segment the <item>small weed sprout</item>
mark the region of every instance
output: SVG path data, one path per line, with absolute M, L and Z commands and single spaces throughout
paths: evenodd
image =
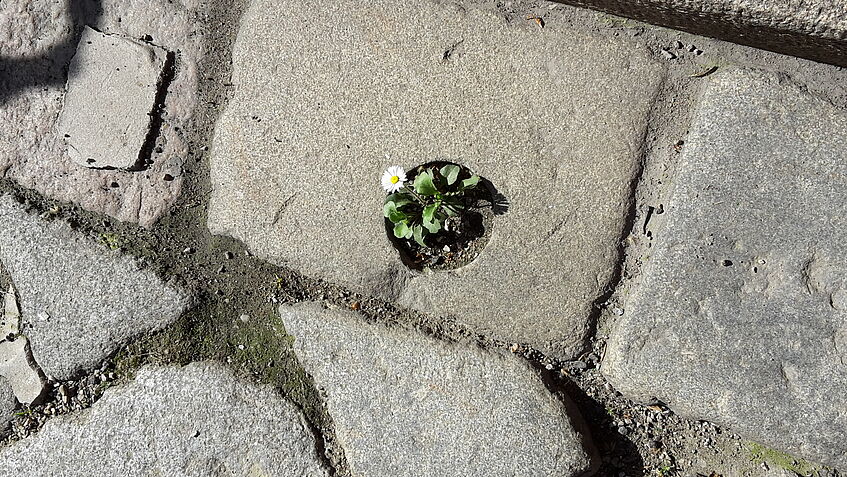
M 99 242 L 106 246 L 112 250 L 116 250 L 122 247 L 123 243 L 121 236 L 115 233 L 101 233 L 99 236 Z
M 480 179 L 476 174 L 459 181 L 461 170 L 460 166 L 449 164 L 439 168 L 435 167 L 425 168 L 416 175 L 410 188 L 404 170 L 399 166 L 391 166 L 382 176 L 382 187 L 391 194 L 385 198 L 383 210 L 384 215 L 393 225 L 393 233 L 396 238 L 413 239 L 421 246 L 429 248 L 426 242 L 427 236 L 437 234 L 444 229 L 444 222 L 450 217 L 460 216 L 466 209 L 465 197 L 467 193 L 478 187 Z

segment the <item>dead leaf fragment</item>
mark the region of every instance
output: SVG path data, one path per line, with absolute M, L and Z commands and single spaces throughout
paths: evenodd
M 540 17 L 537 17 L 531 16 L 526 18 L 528 19 L 526 20 L 531 20 L 535 21 L 535 23 L 539 25 L 540 28 L 544 28 L 545 24 L 544 20 Z

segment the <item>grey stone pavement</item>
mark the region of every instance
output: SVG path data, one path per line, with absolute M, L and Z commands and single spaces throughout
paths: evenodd
M 260 0 L 226 1 L 11 0 L 0 7 L 0 276 L 4 304 L 0 321 L 0 475 L 371 476 L 837 476 L 847 468 L 847 78 L 842 68 L 545 1 Z M 453 271 L 411 270 L 387 237 L 379 178 L 384 168 L 447 160 L 461 164 L 482 176 L 503 199 L 483 250 L 471 263 Z M 752 41 L 777 29 L 793 42 L 781 51 L 827 60 L 804 52 L 818 44 L 839 51 L 847 17 L 842 5 L 823 1 L 779 8 L 760 2 L 681 2 L 666 23 L 700 10 L 707 21 L 749 29 Z M 653 18 L 658 1 L 642 1 L 633 17 Z

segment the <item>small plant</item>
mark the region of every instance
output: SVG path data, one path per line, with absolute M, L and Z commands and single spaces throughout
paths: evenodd
M 466 195 L 478 187 L 480 178 L 475 174 L 460 180 L 463 171 L 461 167 L 453 164 L 449 164 L 442 167 L 426 167 L 415 176 L 411 187 L 408 186 L 405 172 L 401 166 L 390 166 L 382 176 L 382 187 L 391 194 L 386 197 L 383 209 L 384 215 L 393 225 L 393 233 L 396 238 L 407 239 L 414 239 L 420 246 L 429 248 L 426 241 L 428 235 L 434 235 L 444 230 L 446 219 L 462 215 L 467 207 Z
M 99 241 L 104 245 L 113 250 L 121 248 L 123 244 L 123 241 L 120 235 L 115 233 L 104 233 L 99 234 Z

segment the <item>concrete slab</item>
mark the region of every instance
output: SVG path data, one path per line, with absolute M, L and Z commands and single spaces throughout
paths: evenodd
M 87 10 L 83 4 L 45 0 L 8 0 L 0 13 L 0 102 L 0 175 L 57 200 L 76 203 L 85 209 L 106 214 L 123 221 L 149 226 L 168 210 L 180 193 L 188 147 L 184 132 L 197 110 L 198 64 L 203 53 L 204 29 L 198 27 L 195 14 L 202 10 L 200 0 L 169 1 L 165 0 L 103 0 L 97 2 L 98 8 L 81 17 L 97 30 L 134 39 L 152 38 L 152 43 L 176 54 L 175 71 L 165 99 L 161 129 L 148 164 L 141 171 L 97 170 L 80 166 L 71 159 L 57 128 L 67 81 L 67 71 L 78 42 L 77 32 L 82 25 L 75 26 L 71 6 L 78 12 Z
M 134 382 L 107 390 L 102 398 L 89 409 L 52 419 L 35 435 L 0 450 L 0 475 L 50 476 L 65 475 L 145 477 L 155 475 L 199 477 L 217 475 L 306 477 L 322 477 L 328 475 L 317 453 L 314 436 L 296 407 L 267 387 L 243 382 L 219 363 L 195 363 L 182 368 L 164 368 L 146 367 L 139 370 Z
M 287 331 L 295 337 L 294 349 L 303 366 L 326 396 L 327 408 L 333 420 L 338 441 L 344 449 L 352 474 L 360 477 L 437 475 L 442 476 L 477 476 L 482 468 L 487 475 L 557 476 L 577 476 L 590 469 L 589 457 L 583 447 L 582 436 L 574 430 L 563 404 L 547 390 L 534 370 L 514 356 L 486 352 L 474 347 L 441 342 L 410 331 L 385 328 L 364 322 L 354 312 L 322 309 L 319 304 L 307 303 L 292 307 L 284 306 L 279 309 Z
M 657 233 L 658 243 L 643 272 L 643 282 L 627 300 L 626 312 L 612 334 L 602 369 L 616 388 L 628 396 L 646 400 L 654 396 L 684 416 L 716 422 L 748 438 L 810 460 L 847 468 L 847 299 L 847 123 L 847 115 L 781 76 L 735 69 L 710 78 L 693 121 L 677 173 L 664 229 Z
M 67 147 L 68 154 L 73 161 L 84 167 L 130 169 L 141 165 L 145 142 L 150 131 L 158 93 L 168 55 L 163 49 L 116 35 L 110 35 L 85 27 L 69 67 L 68 84 L 58 124 L 58 131 Z M 152 152 L 148 146 L 147 154 Z
M 28 213 L 8 196 L 0 197 L 0 259 L 10 275 L 19 295 L 24 332 L 29 339 L 34 360 L 47 375 L 59 380 L 72 379 L 79 373 L 98 364 L 132 337 L 161 328 L 178 318 L 189 305 L 189 297 L 184 291 L 163 282 L 150 271 L 140 269 L 134 260 L 94 243 L 60 221 L 46 222 Z
M 630 183 L 637 172 L 647 116 L 662 72 L 640 49 L 611 39 L 541 30 L 533 23 L 512 25 L 494 11 L 455 3 L 398 0 L 321 2 L 306 0 L 256 0 L 244 17 L 233 55 L 234 95 L 218 124 L 213 146 L 209 227 L 214 233 L 235 236 L 262 258 L 433 314 L 452 317 L 468 327 L 504 340 L 524 342 L 557 357 L 570 357 L 582 350 L 592 304 L 612 276 L 630 200 Z M 437 158 L 461 163 L 489 179 L 510 203 L 508 213 L 496 217 L 491 240 L 475 262 L 455 272 L 416 276 L 403 266 L 385 234 L 379 180 L 385 167 L 397 163 L 409 168 Z

